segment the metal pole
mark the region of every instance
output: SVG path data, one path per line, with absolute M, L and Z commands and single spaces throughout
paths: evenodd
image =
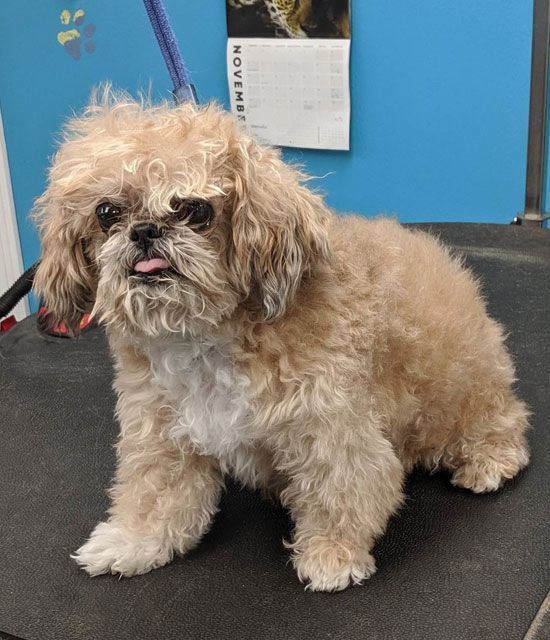
M 550 0 L 534 0 L 530 101 L 528 137 L 525 208 L 522 218 L 524 224 L 541 226 L 545 218 L 542 201 L 544 190 L 546 138 L 548 65 L 550 38 Z

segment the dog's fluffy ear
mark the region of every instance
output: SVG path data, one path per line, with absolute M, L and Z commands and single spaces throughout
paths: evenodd
M 42 298 L 47 308 L 49 320 L 54 323 L 63 322 L 71 333 L 78 333 L 81 316 L 91 310 L 95 295 L 96 283 L 95 270 L 87 253 L 89 248 L 86 244 L 83 222 L 78 212 L 64 209 L 61 203 L 57 202 L 50 192 L 46 191 L 36 202 L 33 214 L 41 232 L 42 250 L 40 262 L 34 281 L 34 289 Z
M 283 163 L 277 150 L 262 147 L 252 139 L 240 138 L 237 143 L 234 158 L 235 176 L 234 197 L 232 205 L 232 235 L 234 252 L 240 283 L 246 293 L 258 293 L 266 320 L 272 321 L 283 315 L 294 296 L 305 272 L 313 267 L 315 262 L 325 260 L 330 252 L 327 231 L 328 213 L 321 198 L 302 185 L 304 178 L 295 168 Z

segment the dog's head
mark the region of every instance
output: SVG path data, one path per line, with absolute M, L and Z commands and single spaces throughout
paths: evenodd
M 173 109 L 167 105 L 149 106 L 124 98 L 108 95 L 94 101 L 82 116 L 74 119 L 66 127 L 64 141 L 54 159 L 46 192 L 37 201 L 35 212 L 42 234 L 42 256 L 34 287 L 43 298 L 53 318 L 76 330 L 81 314 L 92 310 L 103 323 L 131 332 L 158 335 L 165 332 L 201 331 L 231 316 L 242 303 L 271 321 L 281 316 L 289 306 L 305 273 L 328 256 L 327 213 L 321 199 L 302 185 L 303 175 L 282 162 L 277 151 L 261 146 L 239 129 L 232 117 L 213 105 L 198 109 L 188 104 Z

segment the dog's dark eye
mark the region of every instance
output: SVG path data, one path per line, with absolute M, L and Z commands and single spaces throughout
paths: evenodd
M 96 213 L 101 229 L 106 231 L 119 220 L 122 211 L 120 207 L 108 202 L 103 202 L 96 207 Z
M 186 220 L 190 226 L 201 230 L 209 227 L 212 222 L 214 215 L 214 211 L 212 206 L 209 202 L 202 200 L 172 200 L 171 207 L 180 220 Z

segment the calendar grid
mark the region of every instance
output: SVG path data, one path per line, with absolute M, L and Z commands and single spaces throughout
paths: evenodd
M 349 40 L 282 40 L 251 38 L 242 39 L 230 38 L 228 42 L 228 66 L 232 109 L 248 131 L 266 143 L 288 146 L 345 150 L 349 148 L 349 115 L 350 111 L 349 88 Z

